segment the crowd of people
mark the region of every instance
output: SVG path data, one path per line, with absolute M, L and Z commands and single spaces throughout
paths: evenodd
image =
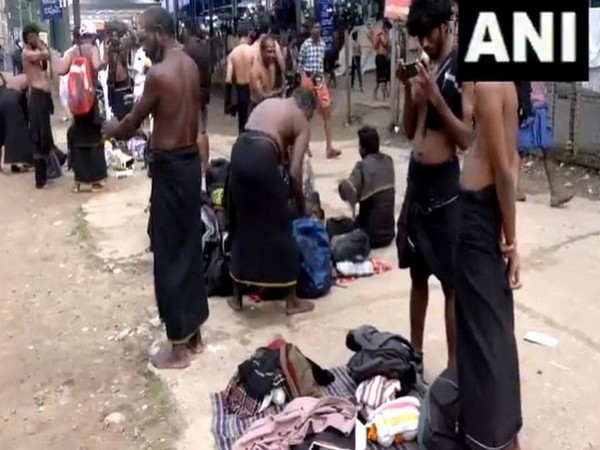
M 518 193 L 519 148 L 548 147 L 538 138 L 548 125 L 542 100 L 529 115 L 518 97 L 519 83 L 495 82 L 461 82 L 457 73 L 458 58 L 451 28 L 453 9 L 452 0 L 413 0 L 406 24 L 408 33 L 419 41 L 425 57 L 413 63 L 400 62 L 395 73 L 404 91 L 403 128 L 413 145 L 404 200 L 396 228 L 394 212 L 395 180 L 393 160 L 381 152 L 377 129 L 364 126 L 358 133 L 360 160 L 339 187 L 340 198 L 359 209 L 354 225 L 366 232 L 372 247 L 388 246 L 396 236 L 399 266 L 409 269 L 411 282 L 410 305 L 411 344 L 422 355 L 430 276 L 441 281 L 445 302 L 448 367 L 456 367 L 460 383 L 461 429 L 469 449 L 520 449 L 517 437 L 522 425 L 518 355 L 514 334 L 513 291 L 521 286 L 515 202 L 526 198 Z M 56 152 L 50 121 L 53 110 L 48 63 L 57 75 L 72 74 L 76 66 L 94 83 L 92 102 L 82 110 L 74 107 L 68 134 L 68 159 L 75 175 L 75 192 L 86 186 L 101 191 L 107 172 L 103 140 L 128 138 L 151 116 L 152 188 L 150 203 L 150 221 L 156 301 L 170 343 L 150 359 L 157 368 L 187 368 L 192 355 L 203 350 L 201 328 L 210 316 L 205 281 L 201 275 L 203 228 L 197 211 L 202 201 L 202 177 L 209 165 L 208 106 L 210 99 L 210 45 L 196 34 L 194 24 L 184 24 L 178 37 L 173 19 L 164 8 L 150 7 L 139 18 L 138 36 L 152 65 L 145 75 L 143 94 L 133 103 L 134 83 L 129 69 L 130 63 L 119 32 L 108 33 L 101 52 L 93 24 L 83 23 L 71 48 L 60 56 L 40 40 L 37 26 L 23 28 L 22 72 L 7 80 L 0 96 L 6 164 L 34 165 L 36 188 L 46 186 L 50 156 Z M 325 76 L 326 51 L 319 23 L 314 22 L 291 60 L 300 85 L 290 94 L 286 82 L 292 48 L 280 45 L 267 26 L 251 41 L 249 29 L 239 28 L 239 43 L 227 56 L 225 114 L 237 115 L 239 134 L 231 152 L 226 198 L 233 293 L 227 304 L 236 312 L 243 310 L 243 296 L 248 288 L 283 288 L 286 314 L 312 312 L 315 303 L 299 299 L 296 292 L 299 260 L 293 233 L 293 219 L 308 216 L 303 170 L 305 158 L 309 157 L 310 121 L 318 111 L 324 122 L 326 158 L 341 156 L 333 145 L 330 98 Z M 389 96 L 389 27 L 385 26 L 371 37 L 376 54 L 377 89 Z M 352 76 L 362 89 L 360 45 L 352 45 Z M 551 205 L 562 205 L 573 196 L 551 187 Z M 106 68 L 108 89 L 106 100 L 98 73 Z M 468 150 L 461 169 L 457 150 Z M 85 99 L 70 99 L 69 106 L 85 104 Z M 107 121 L 107 107 L 113 116 Z

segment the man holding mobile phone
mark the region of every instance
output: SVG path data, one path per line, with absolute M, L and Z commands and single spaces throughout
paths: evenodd
M 398 224 L 397 244 L 400 267 L 410 269 L 411 281 L 410 308 L 411 340 L 416 349 L 422 352 L 425 320 L 429 297 L 428 280 L 432 274 L 441 282 L 445 299 L 446 334 L 449 366 L 455 362 L 456 342 L 454 311 L 454 259 L 457 236 L 457 204 L 460 169 L 456 148 L 465 149 L 471 144 L 474 99 L 472 83 L 461 83 L 457 78 L 457 58 L 449 28 L 452 15 L 452 0 L 413 0 L 407 20 L 407 27 L 410 35 L 418 38 L 426 58 L 412 64 L 400 63 L 395 74 L 404 87 L 403 127 L 407 137 L 413 141 L 412 155 L 410 160 L 405 198 Z

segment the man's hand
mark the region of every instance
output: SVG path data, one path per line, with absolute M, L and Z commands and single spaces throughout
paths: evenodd
M 422 62 L 417 62 L 417 69 L 418 73 L 416 79 L 418 85 L 427 99 L 433 103 L 436 100 L 442 97 L 440 91 L 435 79 L 429 71 L 423 64 Z
M 504 257 L 508 259 L 509 258 L 515 254 L 516 254 L 517 249 L 515 240 L 509 244 L 509 243 L 501 241 L 500 245 L 501 251 Z
M 102 128 L 102 132 L 105 139 L 109 139 L 116 138 L 120 123 L 119 122 L 116 118 L 112 118 L 112 119 L 104 123 Z
M 410 87 L 410 79 L 405 69 L 405 64 L 403 60 L 401 59 L 398 64 L 396 70 L 396 76 L 399 81 L 406 87 Z
M 520 274 L 520 259 L 518 253 L 515 251 L 508 259 L 507 274 L 509 286 L 512 290 L 516 290 L 521 288 L 522 284 Z

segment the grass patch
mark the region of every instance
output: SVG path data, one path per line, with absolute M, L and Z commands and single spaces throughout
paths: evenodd
M 91 243 L 92 238 L 91 233 L 88 226 L 88 223 L 85 217 L 83 210 L 81 208 L 77 211 L 76 215 L 73 228 L 71 235 L 76 237 L 82 241 L 87 243 Z
M 145 399 L 148 403 L 148 407 L 138 421 L 140 428 L 146 439 L 150 438 L 152 450 L 172 450 L 178 433 L 176 409 L 173 400 L 167 387 L 162 381 L 158 375 L 149 370 L 145 370 L 144 375 L 146 380 L 144 389 L 145 395 Z

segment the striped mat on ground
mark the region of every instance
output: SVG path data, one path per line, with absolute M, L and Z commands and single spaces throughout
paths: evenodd
M 240 438 L 255 420 L 262 418 L 268 415 L 279 413 L 284 408 L 274 406 L 269 408 L 264 412 L 248 418 L 242 418 L 235 414 L 230 414 L 227 409 L 224 392 L 219 392 L 210 394 L 212 417 L 211 431 L 214 437 L 217 446 L 217 450 L 232 450 L 234 442 Z M 354 401 L 356 385 L 347 372 L 346 367 L 338 367 L 331 370 L 335 377 L 335 381 L 330 385 L 322 389 L 325 395 L 335 396 L 350 399 Z M 396 450 L 418 450 L 415 442 L 396 445 L 390 448 Z M 375 444 L 371 443 L 368 450 L 378 450 L 383 448 Z

